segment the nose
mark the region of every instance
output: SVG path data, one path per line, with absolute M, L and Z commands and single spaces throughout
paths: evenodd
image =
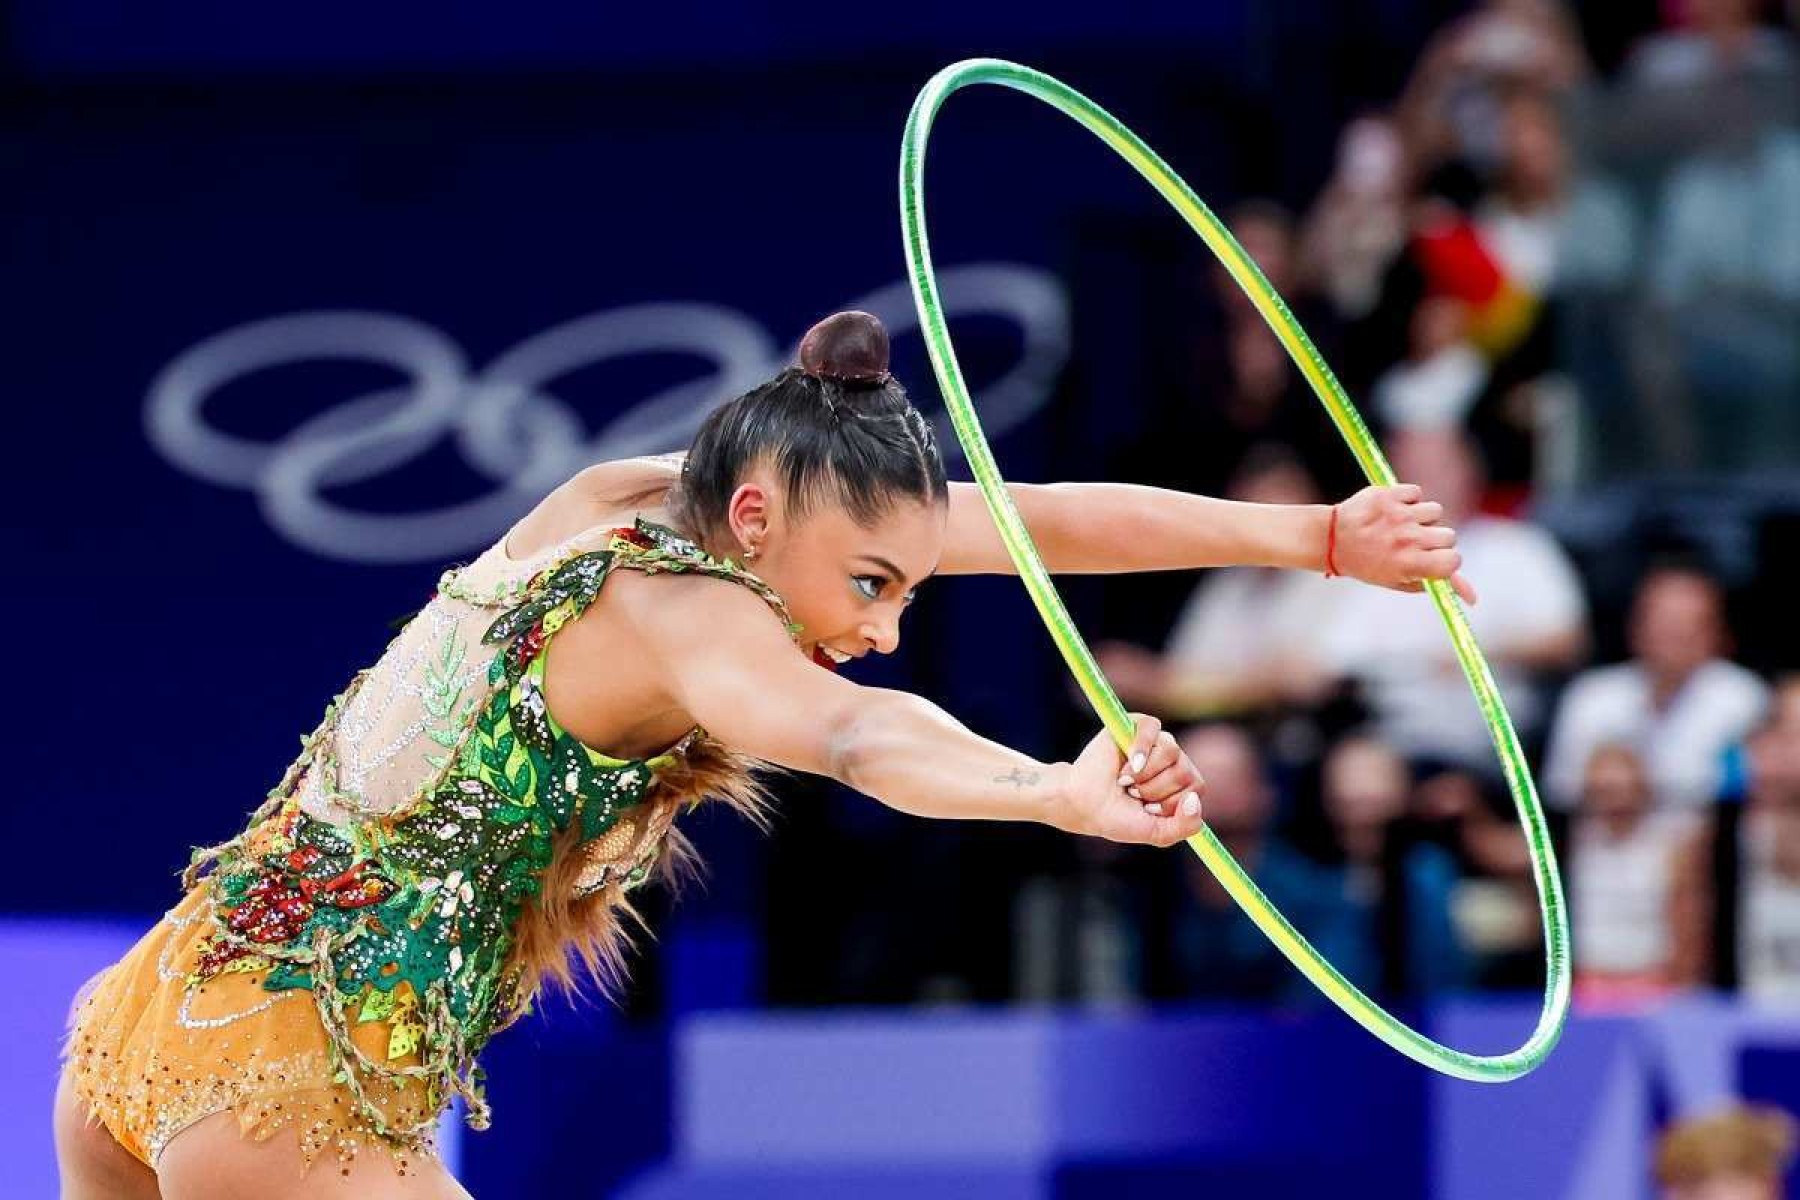
M 889 618 L 884 620 L 871 622 L 864 625 L 861 633 L 873 651 L 883 654 L 891 654 L 896 650 L 899 643 L 898 619 Z

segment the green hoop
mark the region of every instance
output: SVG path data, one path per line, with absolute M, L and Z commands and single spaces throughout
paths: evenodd
M 1036 607 L 1084 693 L 1123 751 L 1129 748 L 1134 730 L 1130 716 L 1109 686 L 1064 608 L 1009 494 L 977 419 L 949 336 L 932 266 L 925 227 L 923 175 L 926 145 L 932 121 L 949 95 L 968 85 L 991 83 L 1021 91 L 1056 108 L 1093 133 L 1137 169 L 1196 231 L 1257 308 L 1316 392 L 1371 483 L 1393 485 L 1393 472 L 1355 408 L 1291 313 L 1244 251 L 1183 180 L 1158 155 L 1108 112 L 1059 80 L 1018 64 L 996 59 L 969 59 L 940 70 L 920 91 L 908 118 L 901 150 L 899 197 L 908 272 L 927 348 L 956 431 L 1000 534 Z M 1485 1083 L 1515 1079 L 1540 1065 L 1559 1039 L 1569 1004 L 1569 933 L 1557 867 L 1536 790 L 1512 725 L 1456 596 L 1442 580 L 1425 584 L 1488 725 L 1528 842 L 1543 918 L 1547 968 L 1544 1005 L 1537 1026 L 1523 1045 L 1509 1053 L 1484 1057 L 1445 1047 L 1398 1021 L 1353 985 L 1315 950 L 1268 901 L 1208 827 L 1187 842 L 1251 919 L 1299 970 L 1359 1024 L 1402 1054 L 1448 1075 Z

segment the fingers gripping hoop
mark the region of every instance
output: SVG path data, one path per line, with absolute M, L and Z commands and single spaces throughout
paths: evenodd
M 908 119 L 902 145 L 899 186 L 905 253 L 922 332 L 958 438 L 1022 580 L 1079 685 L 1123 752 L 1132 744 L 1133 723 L 1074 627 L 1013 504 L 979 424 L 949 336 L 930 258 L 924 212 L 924 159 L 931 123 L 949 95 L 970 84 L 998 84 L 1032 95 L 1080 123 L 1136 168 L 1194 229 L 1255 305 L 1317 394 L 1371 482 L 1392 486 L 1393 472 L 1350 400 L 1281 299 L 1238 244 L 1184 181 L 1129 129 L 1083 95 L 1048 75 L 1001 59 L 970 59 L 952 65 L 935 75 L 919 93 Z M 1207 827 L 1187 842 L 1256 925 L 1304 975 L 1358 1023 L 1397 1051 L 1445 1074 L 1474 1081 L 1499 1082 L 1519 1077 L 1541 1064 L 1560 1036 L 1569 1004 L 1568 926 L 1557 868 L 1537 794 L 1513 727 L 1457 599 L 1443 580 L 1428 580 L 1425 588 L 1442 619 L 1493 739 L 1528 842 L 1541 907 L 1547 962 L 1545 1001 L 1537 1026 L 1523 1045 L 1510 1053 L 1483 1057 L 1445 1047 L 1400 1022 L 1359 990 L 1317 952 L 1270 903 Z

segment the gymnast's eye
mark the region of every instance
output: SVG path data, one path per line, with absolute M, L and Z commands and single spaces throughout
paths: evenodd
M 852 577 L 857 590 L 870 600 L 877 599 L 880 591 L 886 581 L 884 577 L 876 575 L 856 575 Z

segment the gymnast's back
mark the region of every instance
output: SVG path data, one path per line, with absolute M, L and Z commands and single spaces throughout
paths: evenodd
M 831 316 L 803 340 L 801 363 L 708 414 L 686 457 L 601 463 L 580 471 L 474 560 L 444 570 L 428 600 L 329 704 L 299 753 L 233 838 L 194 850 L 181 876 L 182 897 L 123 957 L 77 990 L 63 1051 L 70 1094 L 151 1169 L 171 1138 L 213 1114 L 234 1111 L 239 1132 L 261 1141 L 280 1127 L 299 1127 L 306 1163 L 328 1148 L 430 1154 L 438 1115 L 459 1096 L 472 1129 L 490 1122 L 477 1056 L 494 1033 L 526 1015 L 546 981 L 576 992 L 585 976 L 613 991 L 625 976 L 628 919 L 643 925 L 628 893 L 651 878 L 677 883 L 695 859 L 674 817 L 707 798 L 767 826 L 768 797 L 753 772 L 766 764 L 821 771 L 861 694 L 827 669 L 856 648 L 822 644 L 734 546 L 717 558 L 706 549 L 707 522 L 754 507 L 761 527 L 781 495 L 808 495 L 828 479 L 855 504 L 820 523 L 840 559 L 861 514 L 901 498 L 917 541 L 939 533 L 946 486 L 929 428 L 886 370 L 886 334 L 868 313 Z M 796 599 L 817 579 L 828 601 L 798 603 L 816 626 L 888 645 L 904 603 L 896 583 L 878 603 L 856 576 L 815 568 L 790 577 Z
M 785 619 L 783 601 L 757 576 L 709 553 L 650 515 L 673 470 L 638 463 L 593 467 L 568 482 L 518 525 L 525 545 L 504 536 L 470 562 L 444 571 L 429 602 L 408 620 L 374 664 L 356 673 L 238 835 L 216 846 L 196 848 L 182 877 L 184 896 L 126 956 L 83 986 L 72 1007 L 65 1049 L 74 1090 L 123 1145 L 151 1167 L 172 1134 L 217 1111 L 234 1110 L 247 1137 L 299 1125 L 307 1163 L 328 1147 L 430 1154 L 437 1115 L 453 1094 L 464 1097 L 469 1125 L 484 1129 L 489 1117 L 476 1056 L 493 1034 L 526 1014 L 545 981 L 579 991 L 578 967 L 609 988 L 624 981 L 630 891 L 653 877 L 678 883 L 693 853 L 673 823 L 680 810 L 711 797 L 766 825 L 766 797 L 752 775 L 755 765 L 665 704 L 634 720 L 623 715 L 655 691 L 615 614 L 591 609 L 611 576 L 667 590 L 653 575 L 709 576 L 745 585 Z M 563 726 L 545 698 L 553 643 L 563 688 L 595 680 L 607 705 L 570 707 L 611 741 L 594 746 Z M 558 631 L 578 627 L 586 644 L 564 656 Z M 621 484 L 653 507 L 616 502 Z
M 495 626 L 497 617 L 519 604 L 558 567 L 594 553 L 607 553 L 619 530 L 635 530 L 640 520 L 667 540 L 668 518 L 659 503 L 679 471 L 664 460 L 636 459 L 590 466 L 567 481 L 472 561 L 443 572 L 430 602 L 412 617 L 374 665 L 354 676 L 341 703 L 332 744 L 298 780 L 301 806 L 314 817 L 342 825 L 354 815 L 390 811 L 408 802 L 439 771 L 486 679 L 501 674 L 502 641 L 532 632 L 523 619 Z M 593 595 L 576 598 L 579 611 L 531 613 L 538 632 L 517 652 L 543 658 L 531 674 L 541 693 L 548 722 L 583 745 L 617 758 L 649 757 L 678 743 L 691 726 L 669 709 L 655 679 L 629 647 L 629 632 L 601 600 L 596 586 Z M 557 636 L 558 655 L 547 654 L 550 637 Z

